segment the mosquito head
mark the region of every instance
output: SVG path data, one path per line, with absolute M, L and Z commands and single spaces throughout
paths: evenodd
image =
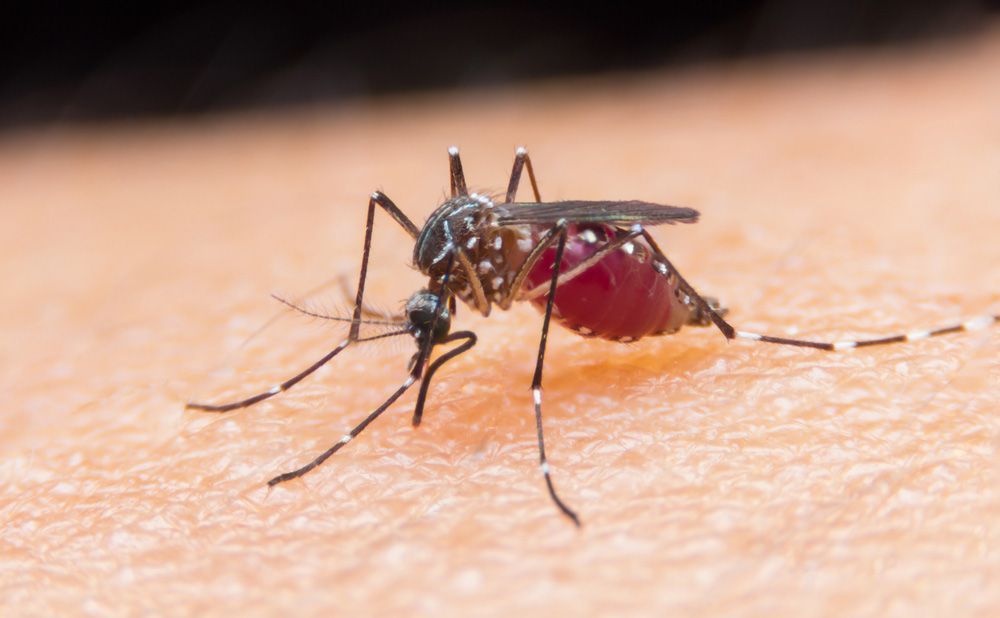
M 426 289 L 422 289 L 411 296 L 405 307 L 407 319 L 415 337 L 419 340 L 426 336 L 431 330 L 433 324 L 433 332 L 430 338 L 435 342 L 441 342 L 447 337 L 450 331 L 451 314 L 446 301 L 440 312 L 435 323 L 435 313 L 437 309 L 438 295 Z

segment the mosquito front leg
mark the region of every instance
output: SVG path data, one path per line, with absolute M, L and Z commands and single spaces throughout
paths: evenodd
M 454 252 L 459 262 L 459 264 L 472 291 L 475 302 L 476 308 L 484 317 L 489 317 L 491 306 L 486 296 L 481 280 L 477 274 L 469 258 L 461 247 L 455 247 Z
M 210 404 L 194 402 L 188 402 L 185 408 L 213 412 L 226 412 L 250 406 L 274 396 L 289 389 L 324 365 L 350 345 L 360 340 L 360 329 L 364 304 L 364 291 L 370 255 L 376 204 L 387 211 L 393 219 L 408 231 L 412 236 L 416 237 L 418 230 L 405 214 L 386 196 L 376 191 L 370 197 L 367 212 L 365 237 L 356 298 L 348 337 L 326 355 L 303 371 L 289 379 L 265 391 L 241 400 L 224 404 Z
M 415 383 L 420 380 L 425 366 L 435 344 L 433 337 L 434 330 L 446 304 L 444 297 L 447 292 L 447 286 L 454 260 L 454 255 L 450 253 L 445 273 L 441 282 L 441 287 L 437 294 L 434 313 L 426 335 L 421 342 L 420 349 L 406 380 L 376 409 L 331 447 L 307 464 L 297 469 L 277 476 L 268 481 L 268 485 L 273 486 L 303 476 L 320 465 L 355 438 L 408 390 Z M 453 350 L 455 356 L 471 346 L 471 342 Z M 470 341 L 475 342 L 474 334 Z

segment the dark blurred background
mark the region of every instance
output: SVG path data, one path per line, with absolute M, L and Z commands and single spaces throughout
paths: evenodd
M 58 123 L 174 116 L 383 96 L 404 92 L 492 86 L 561 76 L 680 65 L 762 55 L 843 47 L 896 45 L 975 32 L 997 14 L 997 3 L 984 0 L 869 0 L 847 1 L 778 0 L 666 1 L 653 8 L 574 3 L 481 2 L 393 3 L 367 0 L 356 2 L 273 2 L 260 5 L 236 2 L 147 2 L 121 3 L 21 2 L 5 6 L 0 33 L 0 130 Z

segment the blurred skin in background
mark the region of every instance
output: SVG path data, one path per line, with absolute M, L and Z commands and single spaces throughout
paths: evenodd
M 459 145 L 473 190 L 503 192 L 517 145 L 530 148 L 543 199 L 644 199 L 698 208 L 702 222 L 653 231 L 668 256 L 701 292 L 721 296 L 738 328 L 829 341 L 923 329 L 1000 311 L 1000 215 L 996 203 L 1000 31 L 979 3 L 928 3 L 668 5 L 660 18 L 610 9 L 533 9 L 522 5 L 249 9 L 220 4 L 144 8 L 140 15 L 25 9 L 14 21 L 0 87 L 0 278 L 0 614 L 367 615 L 567 614 L 572 615 L 994 615 L 1000 608 L 996 448 L 1000 382 L 997 328 L 842 355 L 726 341 L 711 328 L 626 345 L 585 339 L 553 326 L 545 371 L 545 429 L 555 484 L 585 523 L 578 531 L 554 510 L 538 474 L 530 386 L 542 318 L 528 305 L 482 319 L 463 306 L 452 327 L 476 330 L 480 344 L 436 376 L 422 427 L 409 427 L 414 395 L 409 393 L 354 442 L 304 479 L 268 490 L 266 479 L 300 466 L 338 440 L 402 382 L 413 346 L 407 338 L 351 350 L 286 394 L 229 416 L 184 412 L 185 400 L 227 401 L 260 391 L 308 366 L 342 340 L 344 328 L 287 313 L 267 297 L 272 291 L 322 311 L 346 312 L 338 278 L 357 279 L 368 195 L 382 189 L 419 225 L 448 192 L 446 147 Z M 409 267 L 412 240 L 379 211 L 366 297 L 391 311 L 425 282 Z

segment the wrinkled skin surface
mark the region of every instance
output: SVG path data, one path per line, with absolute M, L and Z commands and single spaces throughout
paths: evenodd
M 220 401 L 250 394 L 306 366 L 338 342 L 344 329 L 288 315 L 240 347 L 279 307 L 266 297 L 271 290 L 294 297 L 342 271 L 356 277 L 367 195 L 379 187 L 421 223 L 447 189 L 446 146 L 459 143 L 472 187 L 503 190 L 516 144 L 530 147 L 544 197 L 656 199 L 700 209 L 701 224 L 655 231 L 667 254 L 696 286 L 726 302 L 735 325 L 759 331 L 839 338 L 930 327 L 1000 309 L 1000 216 L 996 184 L 1000 160 L 1000 35 L 891 53 L 782 61 L 685 73 L 555 84 L 491 96 L 443 96 L 276 117 L 9 136 L 0 143 L 0 277 L 0 614 L 13 614 L 338 615 L 584 614 L 623 611 L 649 615 L 995 615 L 1000 607 L 1000 511 L 997 492 L 1000 336 L 996 330 L 838 355 L 726 341 L 710 328 L 625 346 L 552 330 L 545 379 L 546 431 L 556 485 L 585 522 L 577 531 L 550 504 L 537 471 L 530 383 L 541 317 L 528 305 L 483 320 L 460 308 L 454 327 L 477 330 L 481 345 L 440 372 L 421 428 L 411 429 L 412 392 L 346 449 L 307 477 L 267 491 L 265 480 L 304 463 L 336 440 L 403 380 L 410 341 L 348 352 L 298 388 L 257 407 L 224 416 L 182 411 L 188 397 Z M 412 248 L 404 233 L 378 213 L 369 298 L 393 309 L 421 283 L 404 265 Z M 336 286 L 314 295 L 318 305 L 337 305 Z

